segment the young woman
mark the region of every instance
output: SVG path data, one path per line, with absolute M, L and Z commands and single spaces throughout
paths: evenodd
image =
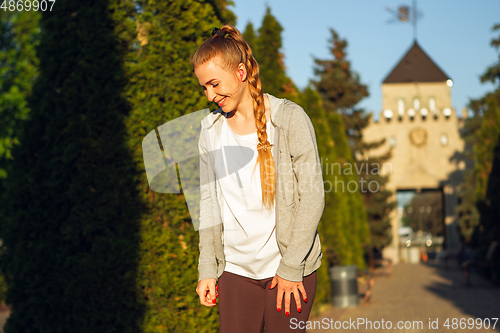
M 195 74 L 208 99 L 218 104 L 220 108 L 203 118 L 199 142 L 200 156 L 200 238 L 199 281 L 196 290 L 203 306 L 216 306 L 219 301 L 220 332 L 254 333 L 263 331 L 265 326 L 265 333 L 303 332 L 313 303 L 316 289 L 316 270 L 320 266 L 322 254 L 317 228 L 324 206 L 324 187 L 315 134 L 311 121 L 302 108 L 295 103 L 263 93 L 259 76 L 259 67 L 241 33 L 233 26 L 226 25 L 212 30 L 212 36 L 201 45 L 191 59 Z

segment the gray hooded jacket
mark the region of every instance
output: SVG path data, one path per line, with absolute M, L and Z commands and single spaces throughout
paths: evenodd
M 271 113 L 271 123 L 269 137 L 274 138 L 274 144 L 271 149 L 274 158 L 276 174 L 276 238 L 282 258 L 277 271 L 277 276 L 290 281 L 302 281 L 303 276 L 307 276 L 317 270 L 321 264 L 322 253 L 317 227 L 323 212 L 325 203 L 324 185 L 314 129 L 310 119 L 301 106 L 290 101 L 265 94 L 269 97 Z M 220 135 L 223 122 L 221 108 L 207 115 L 201 122 L 201 131 L 199 140 L 200 162 L 200 220 L 199 247 L 200 251 L 199 264 L 199 280 L 210 278 L 218 279 L 223 273 L 225 266 L 223 243 L 223 227 L 222 218 L 223 198 L 216 180 L 213 153 Z

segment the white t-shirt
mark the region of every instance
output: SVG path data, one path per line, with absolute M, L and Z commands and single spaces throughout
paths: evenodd
M 257 165 L 253 171 L 258 155 L 257 148 L 258 138 L 256 132 L 248 135 L 239 135 L 233 132 L 224 117 L 220 137 L 216 151 L 216 161 L 224 161 L 218 166 L 225 169 L 225 176 L 217 178 L 224 198 L 223 235 L 224 251 L 226 262 L 225 271 L 255 279 L 263 279 L 275 276 L 281 257 L 276 239 L 275 220 L 275 204 L 270 211 L 262 205 L 262 198 L 260 176 L 260 165 Z M 270 121 L 267 122 L 268 141 L 273 144 L 270 137 Z

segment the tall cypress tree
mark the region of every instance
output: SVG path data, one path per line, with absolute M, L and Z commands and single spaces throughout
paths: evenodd
M 479 229 L 482 228 L 480 220 L 482 218 L 477 206 L 478 200 L 484 202 L 487 190 L 485 187 L 488 182 L 489 177 L 488 170 L 483 170 L 487 164 L 483 163 L 486 157 L 491 164 L 493 152 L 489 151 L 485 145 L 485 139 L 490 143 L 489 149 L 495 149 L 491 145 L 491 139 L 496 140 L 496 138 L 483 136 L 478 134 L 494 129 L 488 127 L 494 125 L 494 108 L 492 109 L 490 105 L 500 104 L 500 58 L 500 54 L 497 62 L 487 68 L 481 77 L 481 82 L 490 82 L 498 86 L 494 91 L 480 98 L 471 100 L 468 106 L 472 116 L 465 119 L 463 127 L 461 131 L 461 135 L 465 142 L 465 150 L 464 155 L 467 166 L 465 176 L 458 196 L 460 202 L 457 210 L 459 214 L 459 218 L 458 222 L 461 235 L 465 243 L 474 246 L 480 246 L 483 242 L 480 235 Z M 492 38 L 491 45 L 498 50 L 500 47 L 500 37 Z M 493 31 L 500 30 L 500 24 L 493 26 Z M 482 156 L 476 152 L 480 149 L 486 155 Z M 483 162 L 477 165 L 478 159 Z
M 39 39 L 39 31 L 38 24 L 40 13 L 36 11 L 6 11 L 0 10 L 0 17 L 0 202 L 6 187 L 5 179 L 8 175 L 8 164 L 12 160 L 11 149 L 19 142 L 17 130 L 23 121 L 29 117 L 29 110 L 26 99 L 31 91 L 33 81 L 38 69 L 38 59 L 34 51 Z M 5 302 L 7 287 L 3 274 L 0 277 L 0 302 Z M 0 210 L 0 221 L 4 220 Z
M 483 116 L 487 110 L 487 100 L 492 97 L 495 98 L 495 92 L 479 98 L 469 101 L 468 108 L 471 112 L 471 116 L 464 119 L 464 125 L 460 132 L 460 134 L 465 143 L 464 148 L 463 159 L 466 164 L 466 168 L 462 182 L 458 194 L 459 203 L 457 207 L 459 233 L 464 243 L 474 247 L 480 243 L 474 231 L 479 225 L 480 216 L 476 205 L 475 190 L 477 182 L 475 171 L 475 146 L 479 144 L 477 133 L 481 128 L 483 120 Z M 500 100 L 500 91 L 496 91 L 497 99 Z
M 323 263 L 318 272 L 318 284 L 316 299 L 318 304 L 325 303 L 330 299 L 331 293 L 328 269 L 331 265 L 338 264 L 346 265 L 357 264 L 359 268 L 364 268 L 363 255 L 363 246 L 370 242 L 367 222 L 362 203 L 362 199 L 358 192 L 347 189 L 357 182 L 356 175 L 343 171 L 342 164 L 352 158 L 343 129 L 343 124 L 338 114 L 326 114 L 321 98 L 313 87 L 309 86 L 302 90 L 300 103 L 308 114 L 314 126 L 323 173 L 323 178 L 325 185 L 325 208 L 318 228 L 322 243 L 324 255 Z
M 390 219 L 390 213 L 396 206 L 396 202 L 389 200 L 394 193 L 385 187 L 389 181 L 389 175 L 382 175 L 384 165 L 392 155 L 390 151 L 380 156 L 367 156 L 367 152 L 371 149 L 379 146 L 384 142 L 368 143 L 361 141 L 360 145 L 362 148 L 364 158 L 356 158 L 355 163 L 359 168 L 358 179 L 364 184 L 361 192 L 363 199 L 365 210 L 367 214 L 371 234 L 372 246 L 380 252 L 382 248 L 388 245 L 391 242 L 390 229 L 391 224 Z
M 363 99 L 368 96 L 367 86 L 361 83 L 359 75 L 351 69 L 350 63 L 347 59 L 346 49 L 348 44 L 346 40 L 341 38 L 335 30 L 330 29 L 331 34 L 330 38 L 332 59 L 321 60 L 315 58 L 315 74 L 318 78 L 314 83 L 324 103 L 325 109 L 328 115 L 336 114 L 340 115 L 347 140 L 352 156 L 353 168 L 357 174 L 360 184 L 360 188 L 370 228 L 373 246 L 380 248 L 390 243 L 390 220 L 389 215 L 395 206 L 395 202 L 389 202 L 392 193 L 385 188 L 389 177 L 381 174 L 381 167 L 391 156 L 389 152 L 381 156 L 369 156 L 368 152 L 382 145 L 384 140 L 368 143 L 363 141 L 362 131 L 369 123 L 370 115 L 355 106 Z M 377 185 L 376 189 L 367 187 L 369 183 Z
M 272 15 L 270 7 L 267 7 L 261 26 L 258 30 L 258 35 L 255 44 L 255 57 L 259 65 L 261 82 L 264 91 L 279 98 L 287 98 L 293 100 L 298 98 L 298 91 L 293 82 L 286 74 L 286 70 L 284 62 L 284 55 L 282 52 L 282 40 L 281 35 L 283 28 L 276 18 Z
M 139 217 L 144 208 L 138 198 L 137 175 L 128 146 L 124 121 L 129 111 L 124 95 L 125 80 L 122 65 L 123 51 L 117 41 L 109 1 L 83 1 L 68 0 L 54 4 L 53 9 L 42 13 L 40 43 L 37 52 L 40 68 L 28 101 L 31 116 L 22 125 L 18 133 L 20 144 L 12 149 L 13 161 L 3 202 L 1 264 L 9 285 L 7 300 L 13 310 L 4 328 L 5 332 L 138 332 L 143 313 L 136 284 L 139 248 Z
M 469 107 L 474 116 L 466 119 L 462 135 L 466 143 L 466 152 L 465 156 L 473 166 L 468 169 L 459 194 L 460 203 L 458 207 L 459 217 L 459 226 L 465 244 L 475 247 L 479 250 L 479 254 L 482 259 L 486 259 L 486 255 L 493 241 L 500 241 L 500 232 L 498 208 L 500 204 L 500 81 L 500 53 L 498 61 L 487 69 L 481 77 L 482 82 L 491 82 L 497 86 L 495 90 L 478 99 L 470 101 Z M 500 256 L 494 255 L 492 259 L 493 274 L 492 278 L 496 283 L 500 282 Z M 500 49 L 500 36 L 492 40 L 491 45 L 497 49 Z M 493 26 L 493 31 L 500 30 L 500 24 Z
M 255 56 L 258 52 L 256 48 L 257 48 L 256 41 L 257 37 L 254 30 L 252 22 L 248 22 L 242 35 L 244 39 L 250 47 Z
M 477 134 L 478 141 L 474 148 L 476 157 L 475 174 L 476 181 L 475 196 L 480 212 L 482 224 L 490 224 L 489 217 L 491 208 L 490 206 L 492 198 L 491 196 L 491 187 L 497 180 L 498 175 L 494 174 L 493 166 L 498 158 L 496 155 L 500 144 L 500 110 L 498 102 L 494 96 L 490 96 L 487 101 L 487 106 L 483 118 L 482 125 Z
M 500 52 L 498 61 L 489 67 L 487 69 L 483 75 L 481 77 L 481 82 L 490 82 L 494 84 L 500 84 Z M 491 40 L 491 46 L 492 46 L 498 51 L 500 51 L 500 36 Z M 500 24 L 496 24 L 492 29 L 492 31 L 499 31 L 500 33 Z
M 351 69 L 350 63 L 347 59 L 346 49 L 348 44 L 346 40 L 341 38 L 335 30 L 330 29 L 331 37 L 329 41 L 331 44 L 330 49 L 333 59 L 323 60 L 315 59 L 315 73 L 320 79 L 314 83 L 323 99 L 326 111 L 329 112 L 337 112 L 341 114 L 349 114 L 353 113 L 355 105 L 364 98 L 368 96 L 368 91 L 366 85 L 362 84 L 358 74 Z M 352 128 L 350 124 L 346 127 L 346 131 Z M 363 121 L 366 117 L 361 118 Z
M 476 205 L 476 195 L 475 193 L 478 181 L 476 174 L 475 167 L 476 154 L 475 150 L 478 145 L 481 145 L 478 134 L 483 125 L 483 119 L 488 110 L 487 101 L 493 99 L 500 101 L 500 89 L 496 91 L 488 94 L 478 99 L 471 100 L 468 106 L 472 114 L 472 116 L 465 119 L 463 128 L 461 130 L 461 136 L 465 143 L 464 154 L 464 159 L 466 163 L 466 168 L 464 178 L 460 186 L 460 190 L 458 194 L 459 202 L 457 210 L 459 216 L 458 221 L 459 231 L 463 241 L 466 244 L 475 247 L 480 245 L 479 235 L 477 232 L 480 222 L 480 214 Z
M 483 118 L 483 123 L 478 133 L 478 143 L 475 147 L 476 159 L 475 171 L 476 179 L 476 189 L 475 193 L 476 201 L 476 205 L 480 215 L 479 224 L 476 231 L 481 256 L 484 260 L 493 241 L 500 242 L 500 214 L 498 208 L 500 203 L 500 103 L 493 95 L 488 98 L 487 103 L 488 107 Z M 491 265 L 493 273 L 492 280 L 500 284 L 500 256 L 493 254 Z
M 22 121 L 28 118 L 29 113 L 26 98 L 31 91 L 32 84 L 38 69 L 38 60 L 35 53 L 35 48 L 38 44 L 39 38 L 39 29 L 38 25 L 40 12 L 36 11 L 8 11 L 0 10 L 0 182 L 0 195 L 4 188 L 3 180 L 7 177 L 7 162 L 12 159 L 11 150 L 18 142 L 17 129 Z
M 235 15 L 227 9 L 228 1 L 206 1 L 180 0 L 176 1 L 142 1 L 132 22 L 117 16 L 116 20 L 127 28 L 122 37 L 129 50 L 126 60 L 129 83 L 126 94 L 133 109 L 126 122 L 130 146 L 134 153 L 134 161 L 140 171 L 141 198 L 147 206 L 147 212 L 142 215 L 141 226 L 140 260 L 137 280 L 144 296 L 146 311 L 142 329 L 146 332 L 218 332 L 218 307 L 208 308 L 201 305 L 195 290 L 198 280 L 197 264 L 199 253 L 198 246 L 199 236 L 192 224 L 184 194 L 165 194 L 154 192 L 149 188 L 142 153 L 142 141 L 147 134 L 169 121 L 207 107 L 218 108 L 214 103 L 210 106 L 193 72 L 190 57 L 203 42 L 211 36 L 212 28 L 234 23 Z

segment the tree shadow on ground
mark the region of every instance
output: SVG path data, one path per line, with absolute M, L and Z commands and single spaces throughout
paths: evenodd
M 442 278 L 442 282 L 435 282 L 430 286 L 425 288 L 442 298 L 452 302 L 458 308 L 464 313 L 474 317 L 483 319 L 490 318 L 499 318 L 500 316 L 500 288 L 494 285 L 490 282 L 482 278 L 479 274 L 475 273 L 471 274 L 472 286 L 467 286 L 466 281 L 458 264 L 454 261 L 447 266 L 439 262 L 426 263 L 426 265 L 435 269 L 435 274 Z M 496 324 L 495 330 L 500 332 L 500 319 Z

